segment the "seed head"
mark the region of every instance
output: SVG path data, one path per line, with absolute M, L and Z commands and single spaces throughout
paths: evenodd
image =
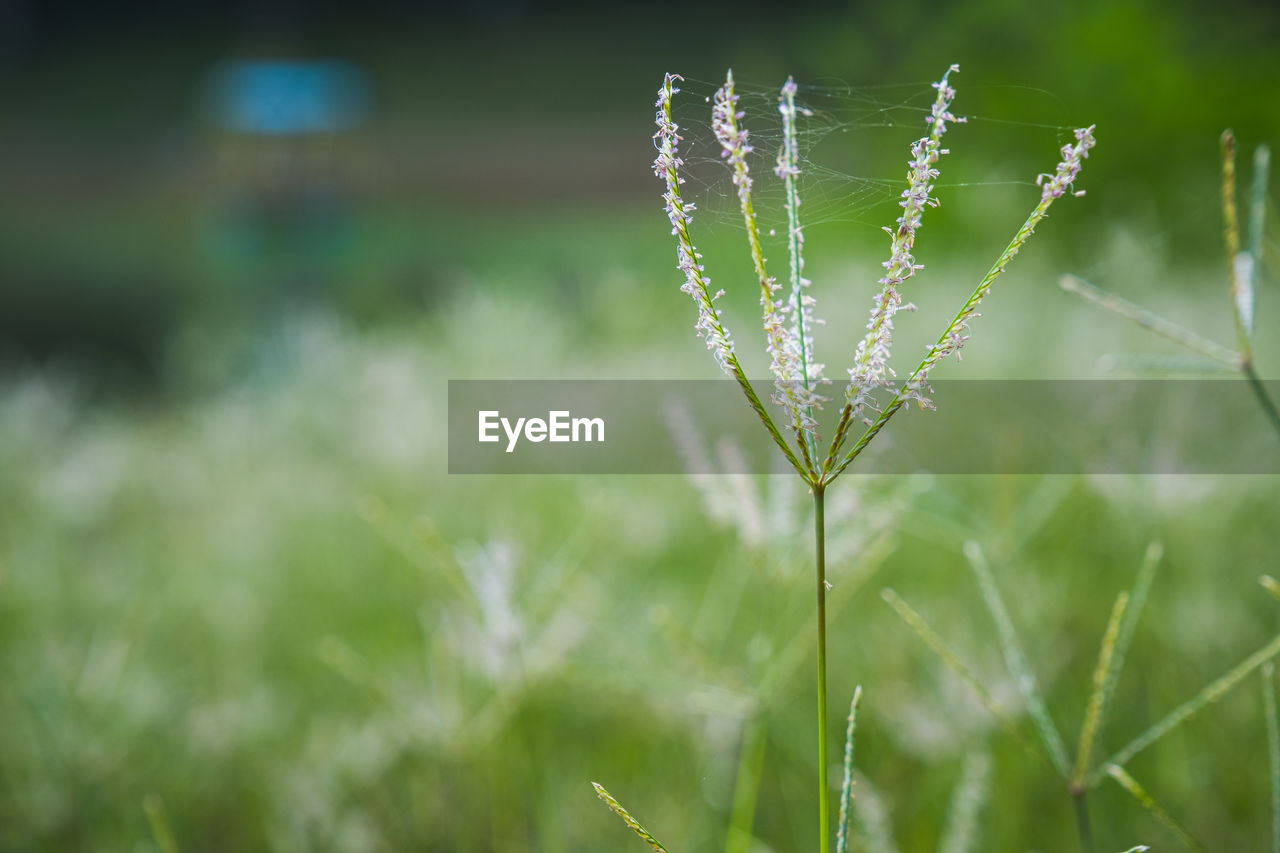
M 677 239 L 677 266 L 685 276 L 680 290 L 688 293 L 698 307 L 698 318 L 694 328 L 705 341 L 722 370 L 733 376 L 730 365 L 734 352 L 731 335 L 722 323 L 714 302 L 723 292 L 712 295 L 709 290 L 710 280 L 705 274 L 702 257 L 690 239 L 688 227 L 695 205 L 683 201 L 679 189 L 683 181 L 679 173 L 682 162 L 678 155 L 679 129 L 671 117 L 671 98 L 679 90 L 673 84 L 682 77 L 668 73 L 659 92 L 655 122 L 658 129 L 654 136 L 658 154 L 654 163 L 655 175 L 665 182 L 664 206 L 672 226 L 672 233 Z
M 900 204 L 903 210 L 897 221 L 897 229 L 885 228 L 891 236 L 891 251 L 889 259 L 883 263 L 886 273 L 879 281 L 883 288 L 873 304 L 865 338 L 858 344 L 845 398 L 856 416 L 868 409 L 875 409 L 874 391 L 887 383 L 894 374 L 888 364 L 892 343 L 893 317 L 900 310 L 914 310 L 916 306 L 902 301 L 899 286 L 923 267 L 915 263 L 913 254 L 914 242 L 926 207 L 938 206 L 932 182 L 939 174 L 936 164 L 947 150 L 941 147 L 941 139 L 951 122 L 964 122 L 949 111 L 956 93 L 949 83 L 949 74 L 960 70 L 954 63 L 934 86 L 938 93 L 926 122 L 930 128 L 930 134 L 912 143 L 908 174 L 908 186 L 902 193 Z

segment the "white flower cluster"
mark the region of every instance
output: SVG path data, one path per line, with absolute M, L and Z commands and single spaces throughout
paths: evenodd
M 775 174 L 784 181 L 786 193 L 785 206 L 788 218 L 788 238 L 791 290 L 786 309 L 792 319 L 787 335 L 787 343 L 799 368 L 797 376 L 780 389 L 804 430 L 816 438 L 816 423 L 812 413 L 820 408 L 825 399 L 816 393 L 816 386 L 827 381 L 823 376 L 823 365 L 816 362 L 814 355 L 814 326 L 824 322 L 814 318 L 815 299 L 807 293 L 812 281 L 804 276 L 803 244 L 804 236 L 799 221 L 800 201 L 795 180 L 799 175 L 799 149 L 796 126 L 798 110 L 795 103 L 797 87 L 793 79 L 789 77 L 779 96 L 779 109 L 783 125 L 783 143 L 776 162 Z
M 803 234 L 799 221 L 797 116 L 808 113 L 795 105 L 797 87 L 791 78 L 781 89 L 778 108 L 782 118 L 782 144 L 773 172 L 784 183 L 791 292 L 785 303 L 776 297 L 781 285 L 766 270 L 751 193 L 753 183 L 748 162 L 752 150 L 731 72 L 713 99 L 712 128 L 731 171 L 745 225 L 754 269 L 760 285 L 763 324 L 775 389 L 772 400 L 786 411 L 795 447 L 784 436 L 747 379 L 733 351 L 733 343 L 714 306 L 703 267 L 687 230 L 693 205 L 681 200 L 677 128 L 670 115 L 675 76 L 667 75 L 658 97 L 655 173 L 665 181 L 664 203 L 678 243 L 678 264 L 686 279 L 682 287 L 699 305 L 697 329 L 725 371 L 737 380 L 753 409 L 793 467 L 817 490 L 825 488 L 865 449 L 892 416 L 910 401 L 934 408 L 927 395 L 929 372 L 946 357 L 959 354 L 968 338 L 968 322 L 978 316 L 976 308 L 1046 214 L 1052 202 L 1070 190 L 1094 142 L 1092 126 L 1075 131 L 1076 143 L 1062 148 L 1063 158 L 1054 173 L 1040 175 L 1041 200 L 927 355 L 881 409 L 873 394 L 894 384 L 889 362 L 895 313 L 915 307 L 903 301 L 899 287 L 921 268 L 914 256 L 915 239 L 926 208 L 939 204 L 933 194 L 939 158 L 948 151 L 940 143 L 950 124 L 965 121 L 950 112 L 956 93 L 948 77 L 959 68 L 953 64 L 934 86 L 938 93 L 926 120 L 930 133 L 912 144 L 906 188 L 902 193 L 896 227 L 885 228 L 891 238 L 891 250 L 863 339 L 858 344 L 841 415 L 824 458 L 819 455 L 815 414 L 825 401 L 815 390 L 826 381 L 813 353 L 814 301 L 806 292 L 811 282 L 804 277 Z M 855 417 L 869 426 L 846 452 L 844 445 Z
M 724 291 L 712 295 L 708 288 L 710 281 L 705 275 L 702 258 L 690 238 L 688 228 L 695 205 L 682 199 L 679 187 L 685 180 L 678 175 L 683 162 L 678 156 L 679 129 L 671 117 L 671 98 L 679 90 L 674 85 L 679 75 L 667 74 L 655 105 L 658 131 L 653 136 L 659 153 L 654 163 L 654 174 L 665 181 L 664 205 L 677 240 L 678 267 L 686 277 L 681 289 L 691 296 L 698 308 L 698 318 L 695 329 L 713 352 L 717 362 L 727 374 L 734 375 L 731 365 L 735 358 L 731 336 L 722 323 L 714 302 Z
M 875 300 L 867 326 L 868 332 L 857 348 L 845 397 L 855 416 L 877 408 L 873 395 L 876 389 L 885 385 L 894 373 L 888 365 L 892 343 L 893 317 L 900 310 L 916 310 L 912 303 L 903 304 L 899 286 L 923 267 L 915 262 L 913 251 L 916 235 L 926 207 L 938 205 L 931 182 L 940 174 L 936 166 L 942 154 L 949 153 L 940 144 L 949 122 L 963 122 L 949 111 L 956 92 L 948 83 L 949 74 L 960 69 L 953 64 L 938 83 L 932 85 L 939 91 L 927 120 L 931 133 L 912 144 L 908 175 L 908 187 L 903 191 L 900 206 L 904 209 L 895 228 L 884 228 L 891 236 L 891 256 L 883 265 L 887 272 L 880 280 L 882 290 Z
M 1012 242 L 937 342 L 930 347 L 925 358 L 902 389 L 901 397 L 914 401 L 923 408 L 933 409 L 934 405 L 926 395 L 928 375 L 937 364 L 953 354 L 960 361 L 960 351 L 969 338 L 969 321 L 980 316 L 976 310 L 979 303 L 987 296 L 995 279 L 1030 236 L 1054 200 L 1065 194 L 1081 171 L 1083 161 L 1096 143 L 1093 134 L 1094 126 L 1074 130 L 1076 142 L 1061 148 L 1062 159 L 1053 174 L 1041 174 L 1036 181 L 1042 187 L 1042 199 Z M 1081 197 L 1083 190 L 1072 194 Z

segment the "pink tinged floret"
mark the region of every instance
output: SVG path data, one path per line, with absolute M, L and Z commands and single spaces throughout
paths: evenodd
M 1076 143 L 1062 147 L 1063 159 L 1053 174 L 1042 174 L 1037 177 L 1037 184 L 1042 187 L 1042 202 L 1061 197 L 1067 192 L 1082 169 L 1084 159 L 1088 158 L 1088 153 L 1096 144 L 1093 134 L 1094 126 L 1075 130 Z M 1077 197 L 1083 195 L 1083 190 L 1071 194 Z
M 793 420 L 800 418 L 799 410 L 807 404 L 794 390 L 804 381 L 798 344 L 793 340 L 786 321 L 787 306 L 782 305 L 774 298 L 780 286 L 773 277 L 766 277 L 761 282 L 762 327 L 766 337 L 766 347 L 775 384 L 774 401 L 791 411 Z M 739 199 L 749 229 L 755 229 L 754 215 L 751 209 L 750 195 L 753 183 L 746 157 L 752 150 L 749 133 L 742 124 L 744 113 L 737 109 L 739 97 L 734 90 L 732 71 L 727 74 L 725 85 L 714 94 L 712 114 L 712 129 L 721 147 L 721 154 L 731 169 L 733 184 L 737 187 Z
M 932 84 L 938 94 L 926 120 L 931 132 L 911 145 L 907 188 L 903 192 L 899 204 L 903 209 L 895 228 L 885 228 L 891 237 L 891 255 L 883 264 L 886 273 L 879 281 L 883 288 L 875 300 L 867 327 L 868 333 L 858 345 L 846 395 L 847 402 L 856 414 L 875 407 L 873 395 L 876 388 L 884 386 L 894 374 L 888 365 L 892 343 L 893 317 L 900 310 L 914 310 L 914 305 L 902 301 L 899 286 L 923 267 L 915 262 L 913 251 L 917 231 L 922 222 L 924 209 L 938 206 L 931 182 L 940 175 L 935 165 L 947 150 L 941 147 L 941 139 L 949 124 L 964 122 L 949 111 L 956 93 L 949 83 L 949 74 L 959 70 L 957 65 L 952 65 L 939 83 Z
M 921 408 L 935 408 L 925 392 L 929 390 L 928 375 L 938 363 L 953 355 L 960 361 L 962 348 L 969 339 L 969 322 L 981 316 L 976 310 L 977 305 L 991 292 L 989 283 L 970 298 L 967 309 L 958 316 L 941 340 L 930 348 L 922 365 L 903 388 L 903 398 L 916 401 Z M 1074 131 L 1076 143 L 1062 147 L 1062 159 L 1053 174 L 1044 173 L 1036 181 L 1042 188 L 1041 201 L 1024 228 L 1025 234 L 1029 236 L 1039 218 L 1043 217 L 1054 200 L 1065 195 L 1080 172 L 1089 152 L 1096 144 L 1093 134 L 1095 125 Z M 1083 195 L 1083 191 L 1070 193 L 1076 197 Z
M 789 408 L 798 427 L 811 435 L 816 435 L 817 425 L 812 413 L 826 401 L 813 388 L 826 381 L 822 375 L 823 366 L 814 360 L 813 330 L 821 321 L 814 319 L 813 311 L 816 301 L 806 293 L 812 282 L 803 275 L 804 265 L 803 253 L 804 235 L 799 223 L 800 198 L 794 182 L 800 173 L 796 119 L 798 114 L 810 114 L 795 104 L 797 89 L 794 79 L 789 78 L 781 90 L 778 99 L 783 128 L 783 142 L 775 162 L 774 174 L 785 183 L 790 265 L 791 292 L 783 311 L 790 316 L 790 326 L 784 330 L 784 341 L 788 352 L 786 360 L 793 376 L 791 381 L 778 381 L 775 400 Z
M 672 225 L 672 232 L 677 238 L 677 266 L 686 277 L 680 289 L 690 295 L 699 309 L 694 329 L 705 341 L 723 371 L 732 375 L 733 342 L 713 303 L 718 296 L 712 297 L 707 289 L 710 281 L 705 275 L 700 256 L 689 237 L 687 227 L 696 205 L 682 201 L 679 188 L 683 181 L 678 172 L 682 162 L 678 156 L 679 128 L 671 118 L 671 98 L 678 90 L 673 84 L 679 77 L 668 73 L 659 92 L 655 122 L 658 128 L 654 138 L 658 153 L 654 163 L 655 175 L 665 181 L 664 206 Z

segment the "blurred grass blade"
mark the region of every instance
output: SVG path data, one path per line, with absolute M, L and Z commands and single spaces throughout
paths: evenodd
M 1235 375 L 1238 371 L 1238 364 L 1226 362 L 1197 355 L 1161 355 L 1122 353 L 1107 354 L 1097 360 L 1099 369 L 1109 372 L 1118 371 L 1127 371 L 1149 373 L 1204 375 Z
M 1272 835 L 1272 853 L 1280 853 L 1280 724 L 1278 726 L 1273 664 L 1267 663 L 1261 670 L 1265 720 L 1267 736 L 1271 789 Z
M 991 762 L 990 756 L 984 751 L 972 751 L 966 756 L 959 780 L 950 805 L 942 842 L 939 847 L 939 853 L 968 853 L 977 849 L 979 815 L 988 797 Z
M 1260 583 L 1269 594 L 1280 601 L 1280 583 L 1273 576 L 1263 574 L 1259 579 Z
M 1155 800 L 1139 783 L 1122 768 L 1114 765 L 1109 765 L 1105 770 L 1111 776 L 1158 820 L 1168 828 L 1189 850 L 1204 851 L 1204 846 L 1193 837 L 1187 830 L 1162 807 Z
M 1145 851 L 1149 851 L 1150 847 L 1143 845 L 1138 845 L 1127 850 L 1123 853 L 1145 853 Z
M 1081 731 L 1075 771 L 1072 782 L 1073 789 L 1082 790 L 1095 742 L 1104 715 L 1107 695 L 1107 686 L 1111 679 L 1111 673 L 1121 625 L 1126 611 L 1129 599 L 1128 593 L 1121 591 L 1116 600 L 1104 636 L 1093 678 L 1093 691 L 1090 697 Z
M 836 847 L 837 853 L 848 853 L 848 832 L 850 808 L 853 797 L 853 775 L 854 747 L 856 728 L 856 715 L 861 696 L 861 685 L 855 687 L 851 702 L 847 726 L 844 754 L 843 778 Z
M 1162 543 L 1158 541 L 1151 541 L 1144 554 L 1143 560 L 1128 597 L 1128 604 L 1121 624 L 1103 697 L 1103 713 L 1109 707 L 1140 617 L 1143 610 L 1158 567 L 1163 557 L 1164 551 Z
M 1004 553 L 1017 553 L 1044 529 L 1057 513 L 1072 492 L 1071 478 L 1047 477 L 1037 483 L 1031 493 L 1021 497 L 1013 511 L 1005 528 L 1006 534 Z
M 1217 701 L 1251 673 L 1280 653 L 1280 634 L 1223 676 L 1207 686 L 1195 696 L 1179 706 L 1132 741 L 1105 763 L 1122 767 L 1136 755 L 1205 707 Z M 1090 773 L 1087 786 L 1091 787 L 1101 780 L 1102 769 Z
M 161 796 L 153 793 L 145 796 L 143 800 L 143 808 L 154 840 L 161 853 L 178 853 L 179 849 L 172 831 L 166 810 Z
M 1245 293 L 1248 301 L 1240 306 L 1245 315 L 1246 333 L 1253 338 L 1257 295 L 1264 253 L 1265 218 L 1267 202 L 1267 186 L 1269 178 L 1270 150 L 1267 145 L 1260 145 L 1255 149 L 1249 220 L 1248 260 L 1247 265 L 1247 279 Z
M 642 839 L 653 849 L 662 853 L 669 853 L 663 845 L 659 842 L 605 789 L 597 783 L 591 782 L 597 794 L 608 806 L 616 814 Z
M 893 835 L 887 807 L 874 786 L 862 775 L 855 771 L 854 783 L 861 792 L 860 796 L 853 800 L 852 808 L 858 822 L 863 849 L 872 853 L 898 853 L 898 848 Z
M 1063 289 L 1078 295 L 1086 300 L 1129 320 L 1155 333 L 1202 355 L 1236 369 L 1239 365 L 1238 354 L 1192 331 L 1149 310 L 1073 275 L 1062 275 L 1058 282 Z
M 448 583 L 459 600 L 466 602 L 476 613 L 480 612 L 481 606 L 473 589 L 466 579 L 466 575 L 447 545 L 427 519 L 423 519 L 412 531 L 392 514 L 391 510 L 382 499 L 374 495 L 366 495 L 359 500 L 357 513 L 385 542 L 411 565 L 419 569 L 427 579 L 442 578 Z
M 746 723 L 738 766 L 732 810 L 726 841 L 725 853 L 746 853 L 751 847 L 753 839 L 752 829 L 763 770 L 767 741 L 764 726 L 757 720 L 750 720 Z
M 930 627 L 923 618 L 901 599 L 894 590 L 887 588 L 882 591 L 882 597 L 952 671 L 971 688 L 980 702 L 1000 725 L 1002 729 L 1037 761 L 1047 763 L 1043 754 L 1022 735 L 1014 721 L 972 672 Z
M 1255 262 L 1254 270 L 1255 276 L 1259 273 L 1264 254 L 1265 218 L 1267 203 L 1267 187 L 1269 180 L 1270 148 L 1264 144 L 1255 148 L 1249 226 L 1249 250 Z
M 998 630 L 1005 661 L 1018 686 L 1028 712 L 1035 724 L 1054 764 L 1064 778 L 1069 776 L 1069 761 L 1063 741 L 1036 687 L 1036 682 L 1020 646 L 1012 621 L 991 573 L 989 565 L 977 541 L 969 541 L 964 546 L 964 554 L 973 570 L 983 595 L 984 600 Z

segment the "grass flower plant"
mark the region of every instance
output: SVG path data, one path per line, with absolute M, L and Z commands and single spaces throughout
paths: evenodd
M 1228 289 L 1236 338 L 1236 349 L 1226 347 L 1126 299 L 1073 275 L 1064 275 L 1059 282 L 1063 289 L 1180 345 L 1194 354 L 1194 362 L 1167 365 L 1183 371 L 1189 368 L 1197 372 L 1238 371 L 1247 381 L 1260 407 L 1271 426 L 1280 436 L 1280 409 L 1269 394 L 1257 371 L 1254 352 L 1256 301 L 1265 253 L 1264 230 L 1270 160 L 1270 148 L 1262 144 L 1255 149 L 1246 246 L 1242 245 L 1237 207 L 1236 144 L 1233 132 L 1229 129 L 1221 134 L 1222 166 L 1222 185 L 1221 192 Z
M 773 383 L 772 403 L 783 415 L 777 421 L 746 374 L 717 303 L 724 291 L 715 289 L 690 231 L 696 204 L 682 196 L 681 136 L 671 112 L 680 76 L 667 74 L 656 101 L 655 174 L 664 184 L 663 201 L 675 241 L 683 291 L 691 297 L 697 308 L 695 328 L 722 370 L 735 381 L 783 456 L 807 485 L 813 497 L 817 667 L 818 836 L 821 853 L 830 851 L 832 808 L 830 803 L 827 689 L 826 489 L 853 463 L 898 411 L 910 403 L 931 410 L 929 377 L 943 360 L 959 353 L 969 339 L 969 325 L 997 279 L 1024 246 L 1056 200 L 1074 192 L 1074 182 L 1095 143 L 1092 126 L 1076 130 L 1054 171 L 1037 176 L 1040 198 L 1010 242 L 905 380 L 899 380 L 890 364 L 896 315 L 915 306 L 904 301 L 903 286 L 921 270 L 914 249 L 926 210 L 939 204 L 935 193 L 945 133 L 963 120 L 950 111 L 957 93 L 949 79 L 959 68 L 953 64 L 933 86 L 937 94 L 926 117 L 927 133 L 911 145 L 906 185 L 899 202 L 902 212 L 888 231 L 891 245 L 863 337 L 856 343 L 838 420 L 829 443 L 822 444 L 817 413 L 828 400 L 818 392 L 829 382 L 815 356 L 814 329 L 818 326 L 803 257 L 804 241 L 797 176 L 801 173 L 797 139 L 797 85 L 789 78 L 777 96 L 783 139 L 773 172 L 783 184 L 787 225 L 788 295 L 781 298 L 782 285 L 767 269 L 753 197 L 752 144 L 731 71 L 713 98 L 711 125 L 734 185 L 760 295 L 762 324 Z M 840 801 L 836 848 L 841 853 L 848 848 L 849 805 L 853 794 L 852 741 L 859 690 L 851 708 L 845 748 L 845 782 Z M 610 797 L 608 803 L 654 849 L 664 849 Z M 976 795 L 960 799 L 957 833 L 966 833 L 973 820 L 963 817 Z M 864 430 L 854 439 L 856 423 Z

